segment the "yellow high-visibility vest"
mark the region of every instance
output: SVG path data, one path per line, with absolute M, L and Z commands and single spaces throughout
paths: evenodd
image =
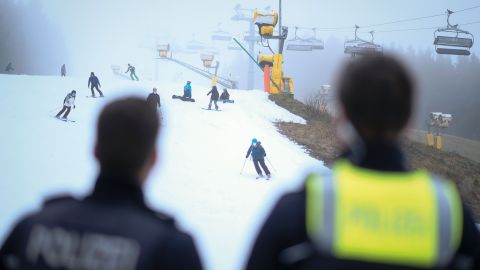
M 307 199 L 306 204 L 306 223 L 308 235 L 320 251 L 340 259 L 426 268 L 447 265 L 455 254 L 461 241 L 463 221 L 461 200 L 454 183 L 433 176 L 424 170 L 409 172 L 385 172 L 366 169 L 355 166 L 344 160 L 336 163 L 331 173 L 326 175 L 314 174 L 309 175 L 306 182 Z

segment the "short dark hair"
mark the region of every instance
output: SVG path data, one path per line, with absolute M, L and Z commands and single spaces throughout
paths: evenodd
M 96 151 L 100 164 L 102 172 L 121 174 L 132 176 L 136 176 L 154 149 L 160 124 L 159 117 L 156 110 L 149 106 L 147 102 L 142 99 L 136 98 L 126 98 L 114 101 L 104 108 L 99 116 L 97 128 L 97 145 Z
M 381 139 L 395 139 L 408 123 L 413 109 L 414 90 L 414 84 L 408 71 L 399 61 L 392 57 L 388 56 L 363 57 L 347 64 L 340 76 L 338 92 L 340 102 L 347 116 L 363 140 L 369 141 Z

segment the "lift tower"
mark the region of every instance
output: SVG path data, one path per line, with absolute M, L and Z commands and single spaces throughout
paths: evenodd
M 236 21 L 247 21 L 249 24 L 249 30 L 248 35 L 245 36 L 244 39 L 248 44 L 248 49 L 250 54 L 252 55 L 254 54 L 255 44 L 257 41 L 257 37 L 255 29 L 255 25 L 252 19 L 251 15 L 254 11 L 253 9 L 249 9 L 243 8 L 239 4 L 234 7 L 235 15 L 230 19 Z M 254 88 L 254 63 L 249 61 L 248 72 L 248 83 L 247 87 L 249 91 Z

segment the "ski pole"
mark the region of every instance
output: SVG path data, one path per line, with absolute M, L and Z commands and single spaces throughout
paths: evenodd
M 269 157 L 265 157 L 275 172 L 277 172 L 277 171 L 271 162 L 268 158 Z
M 249 158 L 246 158 L 243 164 L 240 174 L 242 174 L 247 160 Z

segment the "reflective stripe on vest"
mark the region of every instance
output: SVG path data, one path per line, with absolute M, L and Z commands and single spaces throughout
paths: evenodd
M 306 180 L 307 199 L 306 204 L 306 222 L 308 234 L 319 250 L 340 259 L 364 261 L 376 263 L 401 265 L 417 267 L 429 267 L 444 266 L 450 262 L 460 243 L 463 223 L 461 200 L 454 184 L 449 181 L 433 177 L 423 170 L 405 173 L 380 172 L 356 167 L 345 161 L 341 161 L 336 164 L 331 173 L 323 176 L 312 174 Z

